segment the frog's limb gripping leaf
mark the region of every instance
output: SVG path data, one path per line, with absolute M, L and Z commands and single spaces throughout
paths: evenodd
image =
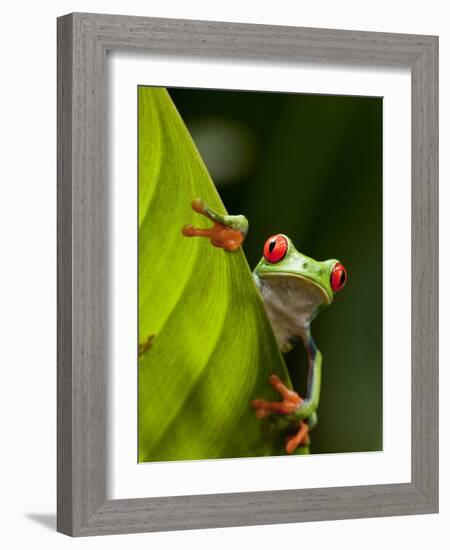
M 269 382 L 276 391 L 282 396 L 283 400 L 277 402 L 260 399 L 256 399 L 251 402 L 251 406 L 255 409 L 257 418 L 264 418 L 273 413 L 282 414 L 286 414 L 286 415 L 294 413 L 301 405 L 303 403 L 303 399 L 295 392 L 282 383 L 280 379 L 277 375 L 270 375 Z
M 183 227 L 183 234 L 188 237 L 192 237 L 197 236 L 209 238 L 213 246 L 221 248 L 228 251 L 235 251 L 239 249 L 248 231 L 248 221 L 244 216 L 240 216 L 221 215 L 205 205 L 201 199 L 195 199 L 192 203 L 192 209 L 196 212 L 204 216 L 213 222 L 212 228 L 197 228 L 192 225 L 187 225 Z
M 296 392 L 288 388 L 280 379 L 277 375 L 270 375 L 269 382 L 272 386 L 282 397 L 283 401 L 274 402 L 261 399 L 256 399 L 251 402 L 251 406 L 256 410 L 256 417 L 261 420 L 272 414 L 277 414 L 290 415 L 295 413 L 301 406 L 304 401 Z M 300 421 L 298 430 L 296 434 L 287 438 L 285 447 L 286 453 L 290 454 L 294 453 L 299 446 L 309 444 L 309 427 L 306 422 Z

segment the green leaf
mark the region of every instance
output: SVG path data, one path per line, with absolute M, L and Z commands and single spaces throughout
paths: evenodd
M 210 223 L 191 210 L 192 199 L 199 197 L 215 210 L 225 213 L 224 206 L 185 126 L 166 90 L 161 88 L 139 87 L 139 341 L 145 350 L 139 361 L 139 462 L 152 461 L 254 456 L 282 454 L 285 432 L 269 421 L 257 420 L 249 402 L 256 397 L 278 400 L 278 396 L 266 381 L 273 372 L 290 384 L 289 377 L 243 252 L 230 253 L 213 247 L 207 239 L 183 237 L 181 230 L 183 225 L 189 223 L 206 228 Z

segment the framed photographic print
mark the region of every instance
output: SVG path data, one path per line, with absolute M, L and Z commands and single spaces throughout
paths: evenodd
M 437 224 L 437 37 L 88 14 L 71 14 L 58 21 L 58 531 L 75 536 L 438 512 Z

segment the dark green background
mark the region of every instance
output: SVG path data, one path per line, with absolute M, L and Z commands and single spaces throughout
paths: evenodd
M 228 211 L 233 214 L 245 214 L 250 222 L 249 234 L 243 247 L 252 269 L 261 256 L 264 242 L 272 233 L 284 233 L 290 236 L 298 250 L 318 260 L 338 258 L 348 270 L 348 284 L 331 305 L 313 321 L 312 332 L 324 359 L 322 391 L 318 413 L 319 423 L 312 433 L 311 453 L 378 450 L 382 449 L 382 98 L 180 89 L 168 90 L 200 151 Z M 300 345 L 285 357 L 295 388 L 304 396 L 306 376 L 306 356 Z

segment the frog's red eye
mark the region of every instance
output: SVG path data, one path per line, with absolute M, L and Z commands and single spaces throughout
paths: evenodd
M 333 291 L 336 292 L 340 291 L 345 285 L 347 281 L 347 274 L 346 270 L 343 265 L 338 262 L 334 266 L 331 273 L 331 286 Z
M 269 237 L 265 243 L 264 248 L 264 256 L 265 260 L 271 263 L 276 263 L 283 259 L 287 253 L 288 247 L 288 243 L 287 238 L 283 235 L 278 234 L 273 236 Z

